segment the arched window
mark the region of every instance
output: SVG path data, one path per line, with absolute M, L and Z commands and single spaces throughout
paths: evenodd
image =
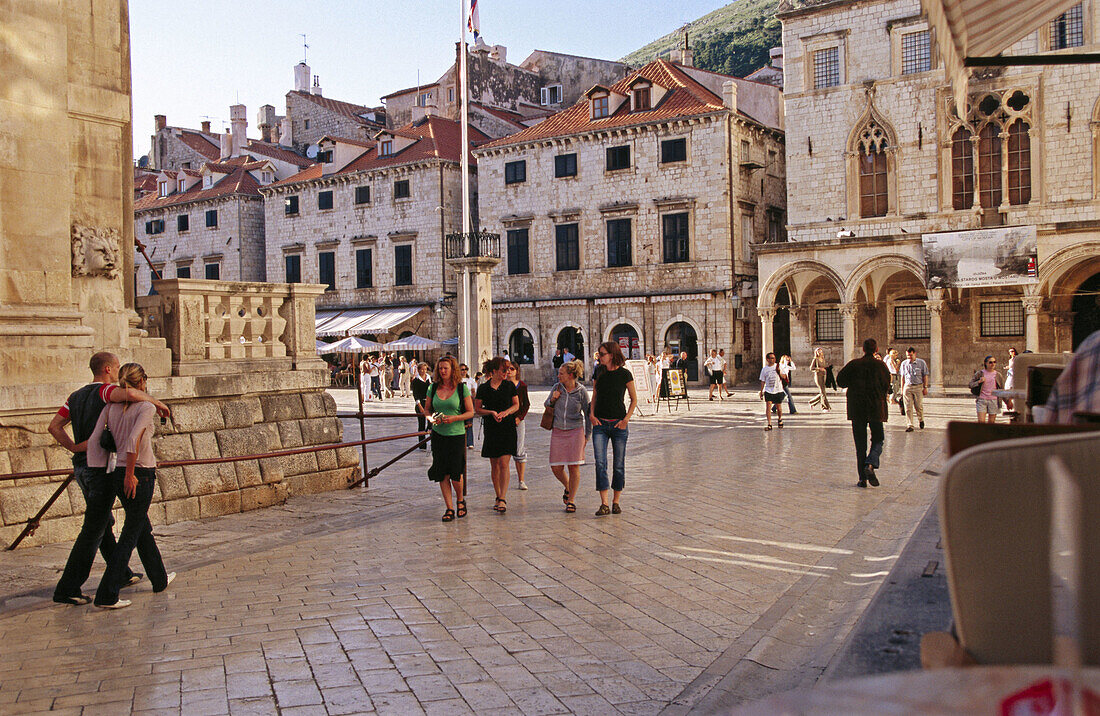
M 974 198 L 974 166 L 972 134 L 968 128 L 961 127 L 955 131 L 952 140 L 952 207 L 958 210 L 972 208 Z
M 1029 203 L 1031 196 L 1031 174 L 1029 124 L 1021 119 L 1018 119 L 1009 126 L 1008 147 L 1008 176 L 1009 204 L 1018 205 Z
M 518 364 L 534 364 L 534 342 L 530 332 L 522 328 L 518 328 L 511 332 L 509 339 L 509 354 L 512 361 Z
M 860 133 L 858 147 L 860 206 L 860 217 L 873 217 L 886 216 L 888 209 L 888 175 L 886 150 L 888 143 L 886 132 L 871 118 Z
M 1001 140 L 998 127 L 993 124 L 987 124 L 980 130 L 979 137 L 978 162 L 978 174 L 980 203 L 983 208 L 997 208 L 1001 204 L 1002 198 L 1001 169 Z
M 585 361 L 584 344 L 583 337 L 579 329 L 571 326 L 567 326 L 560 331 L 556 341 L 557 347 L 569 352 L 576 358 Z
M 609 333 L 609 339 L 619 344 L 625 358 L 630 359 L 636 359 L 641 358 L 641 350 L 638 333 L 632 325 L 623 323 L 614 326 Z

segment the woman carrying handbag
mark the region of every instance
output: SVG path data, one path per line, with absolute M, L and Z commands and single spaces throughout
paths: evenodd
M 540 426 L 551 431 L 549 463 L 554 476 L 564 486 L 563 499 L 566 513 L 576 512 L 575 498 L 580 480 L 580 466 L 585 463 L 585 449 L 592 430 L 592 425 L 589 413 L 589 398 L 586 389 L 579 383 L 580 371 L 575 361 L 562 364 L 558 371 L 558 380 L 544 404 L 545 410 Z

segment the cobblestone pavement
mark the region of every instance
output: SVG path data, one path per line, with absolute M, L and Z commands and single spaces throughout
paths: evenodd
M 146 581 L 126 592 L 134 606 L 115 612 L 55 605 L 48 599 L 70 544 L 36 547 L 0 554 L 0 712 L 248 714 L 445 713 L 674 713 L 721 710 L 762 695 L 813 683 L 825 668 L 933 499 L 945 420 L 970 417 L 970 400 L 928 400 L 928 430 L 905 434 L 896 410 L 888 426 L 880 489 L 856 489 L 850 433 L 839 393 L 829 415 L 804 410 L 767 434 L 761 405 L 750 391 L 737 392 L 733 401 L 709 402 L 695 390 L 691 407 L 631 422 L 622 516 L 593 517 L 598 503 L 591 464 L 584 468 L 577 514 L 563 513 L 560 488 L 545 465 L 549 435 L 529 419 L 529 491 L 510 490 L 506 515 L 493 513 L 487 462 L 471 452 L 470 517 L 443 525 L 441 493 L 425 476 L 429 456 L 415 453 L 372 480 L 370 487 L 291 499 L 285 506 L 155 529 L 167 566 L 180 574 L 166 593 L 153 595 Z M 411 419 L 377 418 L 368 422 L 368 436 L 407 432 Z M 398 444 L 384 444 L 368 453 L 372 465 L 401 451 Z M 342 408 L 353 409 L 354 392 L 334 391 Z M 84 592 L 93 592 L 102 568 L 99 559 Z M 358 437 L 358 422 L 344 420 L 347 438 Z

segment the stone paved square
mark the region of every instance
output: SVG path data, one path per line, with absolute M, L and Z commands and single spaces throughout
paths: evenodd
M 367 487 L 291 499 L 285 506 L 155 529 L 167 566 L 180 574 L 166 593 L 153 595 L 147 581 L 126 592 L 134 606 L 115 612 L 55 605 L 48 600 L 71 543 L 4 552 L 0 559 L 0 644 L 0 708 L 1 712 L 246 714 L 257 713 L 677 713 L 703 711 L 811 683 L 819 678 L 934 498 L 946 420 L 969 417 L 967 400 L 929 400 L 927 430 L 906 434 L 898 417 L 888 424 L 880 489 L 856 489 L 850 431 L 838 393 L 831 414 L 804 411 L 786 418 L 786 428 L 765 433 L 761 405 L 750 390 L 737 392 L 733 400 L 710 402 L 693 389 L 691 407 L 638 418 L 631 423 L 623 515 L 597 518 L 592 463 L 583 467 L 577 514 L 563 513 L 560 487 L 545 464 L 549 434 L 528 420 L 528 492 L 510 488 L 506 515 L 493 513 L 487 461 L 470 451 L 469 517 L 443 525 L 440 490 L 426 478 L 429 456 L 415 453 L 382 473 Z M 408 432 L 411 418 L 369 419 L 368 436 Z M 377 465 L 407 444 L 376 445 L 367 455 Z M 353 392 L 336 391 L 341 409 L 353 410 Z M 732 688 L 722 680 L 736 668 L 748 675 Z M 98 560 L 84 592 L 93 592 L 103 566 Z M 346 439 L 358 437 L 358 422 L 344 419 Z M 544 400 L 545 391 L 533 390 L 532 402 Z M 368 410 L 394 410 L 394 402 Z

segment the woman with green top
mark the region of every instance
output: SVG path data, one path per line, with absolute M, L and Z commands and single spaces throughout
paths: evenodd
M 457 360 L 450 356 L 445 356 L 437 362 L 433 382 L 428 389 L 425 401 L 425 412 L 430 418 L 432 424 L 431 445 L 433 462 L 428 472 L 429 479 L 440 483 L 446 509 L 442 517 L 442 522 L 450 522 L 457 518 L 466 517 L 467 511 L 463 492 L 466 467 L 465 421 L 474 418 L 474 409 L 471 395 L 459 376 Z

